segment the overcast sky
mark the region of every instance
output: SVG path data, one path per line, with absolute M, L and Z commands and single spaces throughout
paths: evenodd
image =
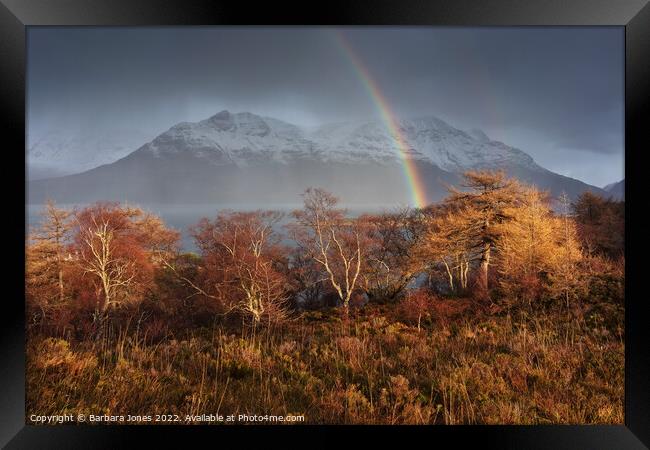
M 180 121 L 200 121 L 224 109 L 267 115 L 304 126 L 354 119 L 377 119 L 378 113 L 332 28 L 253 28 L 221 27 L 153 28 L 30 28 L 28 35 L 28 133 L 32 139 L 56 129 L 68 135 L 110 132 L 114 130 L 139 130 L 152 138 Z M 600 186 L 624 178 L 624 28 L 505 28 L 339 27 L 376 81 L 394 111 L 404 117 L 434 115 L 461 129 L 480 128 L 493 138 L 522 149 L 547 169 Z

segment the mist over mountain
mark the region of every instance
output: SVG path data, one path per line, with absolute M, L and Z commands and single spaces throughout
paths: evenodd
M 411 159 L 418 172 L 429 203 L 446 197 L 448 184 L 458 184 L 462 172 L 472 169 L 501 169 L 512 176 L 558 195 L 563 191 L 573 198 L 587 190 L 604 195 L 604 190 L 552 172 L 540 166 L 525 152 L 491 139 L 481 130 L 462 131 L 435 117 L 398 120 L 398 128 L 408 148 L 400 149 L 385 125 L 378 121 L 349 122 L 325 125 L 314 129 L 307 129 L 282 121 L 245 112 L 233 113 L 222 111 L 202 121 L 180 123 L 118 160 L 77 174 L 42 180 L 29 180 L 28 193 L 29 203 L 41 203 L 48 197 L 64 204 L 108 200 L 150 203 L 198 203 L 256 205 L 266 203 L 299 204 L 300 194 L 309 186 L 323 187 L 341 197 L 346 204 L 396 205 L 409 203 L 411 195 L 404 169 L 404 158 Z M 41 162 L 48 160 L 48 154 L 43 150 L 39 156 Z
M 57 130 L 52 130 L 29 138 L 27 154 L 27 160 L 30 180 L 63 176 L 82 172 L 112 162 L 129 154 L 143 142 L 151 138 L 145 133 L 137 130 L 127 129 L 117 129 L 110 132 L 96 133 L 89 131 L 74 135 Z
M 621 181 L 609 184 L 602 188 L 609 194 L 609 196 L 616 200 L 625 200 L 625 179 L 621 180 Z

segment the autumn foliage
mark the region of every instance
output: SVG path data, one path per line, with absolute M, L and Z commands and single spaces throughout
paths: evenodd
M 273 228 L 281 218 L 281 214 L 271 211 L 231 212 L 220 213 L 213 222 L 204 218 L 191 230 L 199 248 L 202 260 L 199 266 L 200 274 L 195 282 L 188 281 L 192 287 L 196 288 L 198 294 L 212 298 L 225 311 L 237 310 L 250 318 L 255 324 L 266 318 L 270 321 L 282 320 L 287 314 L 286 307 L 288 286 L 285 250 L 279 243 L 279 236 Z
M 340 206 L 339 199 L 323 189 L 306 190 L 303 207 L 288 215 L 275 211 L 221 211 L 189 228 L 197 251 L 182 250 L 179 231 L 168 228 L 160 218 L 140 208 L 114 203 L 99 203 L 76 209 L 61 209 L 48 202 L 39 225 L 32 228 L 26 240 L 26 275 L 27 325 L 30 338 L 30 408 L 47 407 L 54 415 L 68 405 L 56 371 L 73 371 L 79 382 L 78 408 L 86 408 L 83 397 L 112 411 L 152 403 L 153 385 L 139 393 L 113 392 L 124 404 L 104 403 L 92 374 L 112 380 L 139 375 L 168 384 L 169 396 L 159 399 L 165 408 L 197 412 L 197 403 L 234 407 L 239 397 L 251 408 L 262 405 L 276 411 L 306 412 L 318 423 L 487 423 L 497 416 L 504 423 L 568 423 L 578 420 L 602 423 L 620 422 L 622 393 L 608 381 L 622 378 L 622 363 L 609 373 L 590 374 L 591 383 L 601 383 L 602 397 L 580 397 L 549 379 L 531 362 L 531 350 L 548 372 L 582 382 L 586 358 L 619 360 L 622 354 L 624 270 L 624 204 L 587 193 L 574 200 L 557 198 L 496 172 L 469 172 L 444 201 L 421 209 L 405 208 L 355 216 Z M 591 356 L 576 352 L 576 341 L 594 343 Z M 203 386 L 207 376 L 216 387 L 226 378 L 229 384 L 212 393 Z M 575 409 L 562 403 L 562 396 L 574 396 Z M 47 397 L 37 395 L 47 384 Z

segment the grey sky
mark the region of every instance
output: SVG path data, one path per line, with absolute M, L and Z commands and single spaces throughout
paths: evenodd
M 191 28 L 30 28 L 28 38 L 28 134 L 35 137 L 56 129 L 69 134 L 105 133 L 118 129 L 138 129 L 153 137 L 178 122 L 202 120 L 221 110 L 248 111 L 307 126 L 351 119 L 375 118 L 379 114 L 331 28 L 279 28 L 195 27 Z M 522 149 L 548 169 L 600 186 L 623 178 L 624 118 L 624 36 L 622 28 L 500 28 L 346 27 L 341 29 L 378 84 L 394 111 L 403 116 L 435 115 L 459 128 L 480 128 L 493 138 Z

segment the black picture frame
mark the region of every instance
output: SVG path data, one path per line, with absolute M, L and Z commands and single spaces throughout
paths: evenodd
M 646 299 L 637 295 L 643 292 L 643 252 L 645 247 L 642 194 L 644 165 L 640 163 L 644 151 L 648 151 L 648 133 L 644 126 L 648 124 L 650 87 L 650 0 L 551 0 L 526 2 L 517 0 L 458 0 L 454 1 L 392 0 L 305 2 L 300 4 L 270 2 L 256 4 L 219 0 L 0 0 L 0 108 L 3 114 L 3 192 L 7 209 L 3 242 L 12 254 L 5 261 L 2 279 L 11 290 L 2 289 L 0 368 L 0 444 L 9 448 L 117 448 L 130 444 L 134 438 L 143 439 L 150 445 L 155 441 L 167 448 L 180 438 L 185 447 L 195 441 L 197 435 L 210 434 L 208 442 L 218 446 L 226 437 L 247 444 L 253 430 L 265 436 L 272 433 L 283 442 L 333 444 L 344 443 L 337 432 L 353 432 L 363 439 L 382 439 L 389 434 L 403 440 L 424 433 L 431 446 L 474 444 L 483 448 L 572 448 L 633 449 L 650 447 L 650 376 L 649 315 L 644 306 Z M 314 426 L 286 427 L 183 427 L 115 426 L 61 425 L 52 427 L 25 425 L 24 237 L 25 227 L 24 203 L 25 197 L 25 160 L 18 149 L 25 149 L 25 122 L 26 26 L 108 26 L 235 25 L 424 25 L 451 26 L 619 26 L 625 29 L 625 144 L 627 281 L 626 285 L 625 424 L 618 426 L 464 426 L 438 427 L 322 427 Z

